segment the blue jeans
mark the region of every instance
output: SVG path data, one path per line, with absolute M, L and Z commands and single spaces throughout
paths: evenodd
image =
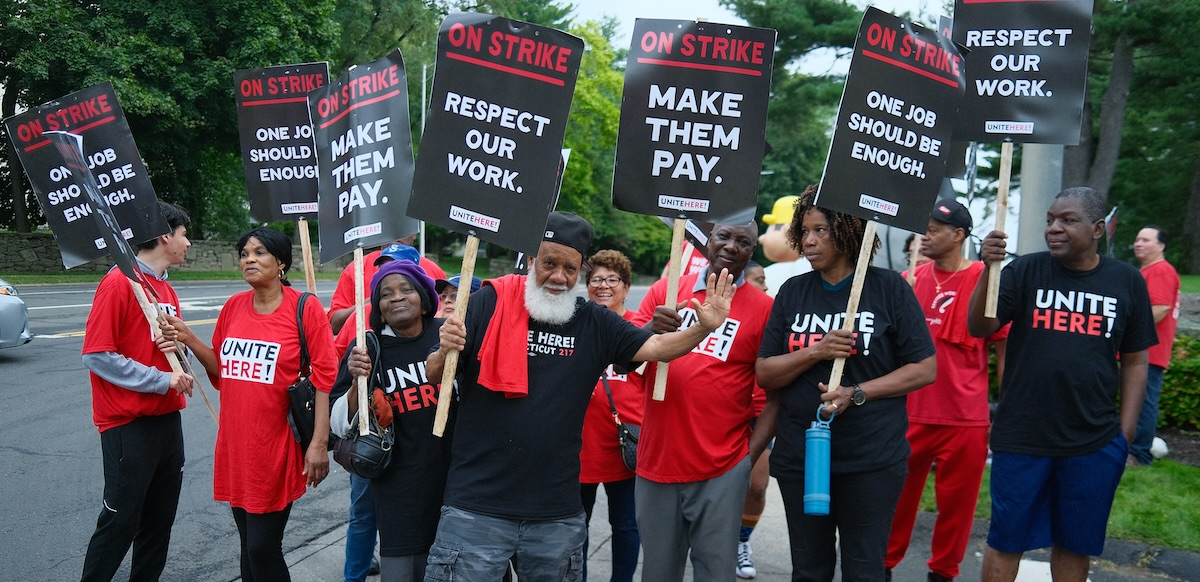
M 1158 405 L 1165 372 L 1163 368 L 1153 365 L 1149 365 L 1145 397 L 1136 428 L 1136 434 L 1130 446 L 1130 453 L 1140 464 L 1149 465 L 1153 459 L 1150 450 L 1155 436 L 1159 413 Z
M 611 582 L 632 582 L 636 568 L 641 544 L 636 520 L 635 503 L 635 478 L 603 484 L 607 495 L 609 520 L 612 530 L 612 571 Z M 589 525 L 600 484 L 586 484 L 581 484 L 581 495 L 588 525 Z M 584 581 L 587 579 L 586 561 L 584 567 Z
M 377 532 L 375 506 L 372 494 L 369 488 L 370 481 L 351 474 L 350 504 L 345 553 L 344 578 L 345 582 L 365 582 L 374 553 Z

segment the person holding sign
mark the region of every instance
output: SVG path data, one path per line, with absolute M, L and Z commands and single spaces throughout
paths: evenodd
M 1044 237 L 1050 251 L 1019 257 L 1002 270 L 995 318 L 985 317 L 986 277 L 977 284 L 970 299 L 969 330 L 974 337 L 987 337 L 1011 322 L 1004 377 L 991 435 L 993 455 L 991 475 L 992 517 L 982 569 L 982 581 L 1014 581 L 1024 551 L 1052 546 L 1051 567 L 1055 581 L 1085 581 L 1091 556 L 1103 551 L 1107 521 L 1141 409 L 1147 377 L 1147 349 L 1158 342 L 1146 284 L 1134 267 L 1097 253 L 1098 241 L 1104 234 L 1105 200 L 1097 191 L 1081 186 L 1060 191 L 1048 210 Z M 1005 234 L 994 230 L 984 239 L 980 255 L 985 264 L 1005 260 Z M 1120 409 L 1114 405 L 1119 391 Z
M 436 410 L 438 381 L 424 373 L 425 359 L 438 340 L 437 298 L 434 283 L 414 261 L 398 260 L 381 265 L 370 282 L 371 312 L 370 329 L 378 338 L 379 353 L 374 355 L 378 361 L 380 385 L 371 384 L 371 401 L 381 425 L 391 425 L 395 440 L 390 466 L 375 479 L 360 479 L 373 512 L 372 521 L 379 525 L 382 582 L 422 581 L 430 545 L 434 539 L 449 462 L 449 438 L 439 438 L 430 431 Z M 337 395 L 332 407 L 331 432 L 347 439 L 358 433 L 358 393 L 353 381 L 357 377 L 370 377 L 373 361 L 365 349 L 354 346 L 344 359 L 331 395 Z
M 646 392 L 643 430 L 639 441 L 636 505 L 645 554 L 642 579 L 657 581 L 682 580 L 689 550 L 696 580 L 726 579 L 737 560 L 737 546 L 732 542 L 739 533 L 744 498 L 749 484 L 752 462 L 749 445 L 754 409 L 752 400 L 755 358 L 772 300 L 765 293 L 746 283 L 743 272 L 757 244 L 757 226 L 716 224 L 708 240 L 707 253 L 711 264 L 701 273 L 680 277 L 677 297 L 666 298 L 667 279 L 661 279 L 650 288 L 632 322 L 660 334 L 694 327 L 698 320 L 689 303 L 703 301 L 712 290 L 702 282 L 716 270 L 728 271 L 739 291 L 731 303 L 729 318 L 669 369 L 666 400 L 654 400 L 650 391 Z M 644 375 L 653 378 L 657 367 L 651 364 Z
M 771 459 L 771 474 L 777 479 L 787 515 L 794 581 L 831 581 L 837 560 L 836 547 L 840 542 L 842 581 L 883 581 L 885 574 L 884 562 L 892 517 L 908 469 L 906 394 L 934 381 L 937 369 L 933 344 L 921 310 L 907 283 L 894 271 L 873 267 L 867 269 L 853 332 L 842 330 L 853 278 L 862 244 L 872 244 L 872 255 L 880 241 L 864 241 L 865 219 L 815 206 L 816 186 L 809 186 L 801 196 L 792 221 L 791 242 L 809 261 L 815 271 L 788 279 L 777 294 L 759 352 L 756 375 L 760 385 L 779 399 L 777 436 Z M 805 433 L 822 405 L 824 417 L 833 413 L 830 473 L 830 511 L 826 517 L 804 514 Z M 837 358 L 846 358 L 840 386 L 826 386 Z
M 130 579 L 157 580 L 164 568 L 183 479 L 184 449 L 180 410 L 186 406 L 186 396 L 192 393 L 193 378 L 182 372 L 172 372 L 164 353 L 176 350 L 173 342 L 164 339 L 156 329 L 150 329 L 127 276 L 114 266 L 99 283 L 87 321 L 82 352 L 83 364 L 88 368 L 92 392 L 93 420 L 100 432 L 104 480 L 102 507 L 84 559 L 82 581 L 107 581 L 113 578 L 132 544 L 134 548 Z M 187 237 L 188 215 L 178 206 L 158 201 L 158 212 L 171 231 L 137 245 L 137 266 L 164 310 L 174 315 L 179 314 L 179 298 L 167 280 L 169 267 L 183 263 L 190 242 Z
M 407 237 L 364 256 L 364 279 L 369 282 L 379 265 L 389 260 L 408 259 L 416 261 L 434 280 L 445 278 L 445 273 L 436 263 L 420 254 L 411 244 L 416 235 Z M 352 263 L 345 267 L 339 277 L 328 312 L 331 328 L 336 337 L 347 323 L 352 331 L 355 327 L 352 318 L 355 304 L 354 291 L 354 267 Z
M 232 296 L 221 311 L 212 336 L 213 348 L 204 343 L 178 318 L 168 317 L 163 329 L 168 338 L 177 339 L 193 350 L 221 395 L 220 421 L 214 453 L 214 500 L 230 503 L 240 538 L 241 575 L 243 580 L 290 580 L 282 549 L 283 534 L 294 501 L 303 496 L 307 486 L 317 486 L 328 474 L 329 393 L 338 368 L 328 321 L 318 300 L 309 297 L 303 308 L 303 329 L 298 328 L 297 315 L 301 293 L 291 287 L 286 275 L 292 264 L 292 244 L 286 235 L 268 227 L 258 227 L 243 235 L 236 245 L 243 278 L 252 289 Z M 302 451 L 288 424 L 290 403 L 287 390 L 300 374 L 300 333 L 304 333 L 313 371 L 309 378 L 316 388 L 315 431 L 308 451 Z
M 987 458 L 990 421 L 988 399 L 989 344 L 994 345 L 1000 365 L 996 376 L 1001 376 L 1008 328 L 1004 327 L 985 340 L 971 337 L 967 329 L 967 308 L 971 291 L 984 271 L 983 264 L 963 257 L 963 248 L 974 223 L 967 208 L 951 198 L 935 202 L 925 235 L 921 237 L 920 254 L 933 260 L 916 268 L 913 290 L 921 306 L 936 347 L 939 375 L 933 384 L 907 396 L 909 425 L 907 436 L 913 453 L 908 460 L 908 476 L 894 516 L 885 564 L 890 571 L 901 561 L 908 549 L 921 497 L 930 471 L 935 464 L 937 518 L 933 532 L 932 556 L 928 562 L 928 582 L 942 582 L 956 578 L 970 538 L 978 496 Z
M 593 233 L 590 223 L 571 213 L 551 212 L 529 275 L 511 275 L 488 281 L 470 298 L 465 320 L 450 316 L 441 327 L 439 348 L 426 361 L 426 376 L 440 378 L 447 354 L 459 350 L 458 386 L 460 395 L 445 501 L 426 572 L 427 579 L 485 582 L 499 581 L 512 557 L 521 582 L 579 581 L 587 534 L 579 484 L 582 425 L 597 379 L 610 363 L 630 370 L 632 362 L 666 360 L 684 355 L 725 321 L 734 290 L 729 272 L 707 278 L 707 302 L 692 302 L 699 323 L 679 332 L 656 335 L 636 327 L 611 310 L 583 298 L 576 289 Z

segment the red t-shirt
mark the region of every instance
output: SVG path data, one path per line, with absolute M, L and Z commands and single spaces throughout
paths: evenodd
M 284 286 L 282 304 L 270 314 L 258 314 L 253 307 L 253 290 L 233 295 L 224 306 L 218 318 L 212 339 L 220 367 L 220 378 L 213 381 L 221 393 L 220 422 L 214 454 L 214 500 L 228 502 L 251 513 L 278 512 L 303 495 L 305 488 L 303 453 L 293 435 L 288 422 L 289 400 L 286 388 L 298 379 L 300 360 L 296 314 L 300 291 Z M 311 380 L 318 390 L 328 393 L 338 372 L 329 324 L 317 297 L 310 297 L 305 305 L 304 326 L 312 368 Z
M 580 454 L 580 483 L 605 483 L 633 479 L 634 473 L 625 467 L 617 438 L 617 431 L 603 382 L 597 381 L 584 419 L 582 448 Z M 643 377 L 635 371 L 618 375 L 610 364 L 605 372 L 621 422 L 638 425 L 643 423 Z M 634 310 L 627 310 L 623 317 L 630 322 L 635 314 Z
M 147 366 L 169 373 L 171 369 L 165 355 L 155 346 L 154 337 L 158 332 L 157 328 L 151 329 L 132 290 L 129 279 L 115 266 L 102 279 L 97 288 L 86 325 L 82 353 L 114 352 Z M 186 405 L 186 397 L 170 389 L 163 395 L 136 392 L 113 384 L 89 371 L 92 393 L 93 421 L 101 432 L 126 424 L 139 417 L 164 415 L 183 409 Z M 157 294 L 159 302 L 167 313 L 179 316 L 179 300 L 174 290 L 166 281 L 147 276 L 150 286 L 155 292 L 146 294 L 152 298 Z
M 638 475 L 659 483 L 684 483 L 709 479 L 727 472 L 748 454 L 749 424 L 754 415 L 752 394 L 755 383 L 755 364 L 764 328 L 774 300 L 751 285 L 741 285 L 736 291 L 727 320 L 688 354 L 670 362 L 665 400 L 652 400 L 653 385 L 657 364 L 650 363 L 643 374 L 646 382 L 644 420 L 639 443 Z M 651 287 L 632 322 L 639 327 L 651 319 L 656 306 L 664 304 L 666 282 L 664 278 Z M 692 292 L 700 273 L 681 277 L 677 302 L 695 297 L 701 302 L 705 301 L 706 291 Z M 681 311 L 685 328 L 695 323 L 695 311 L 688 307 Z
M 354 266 L 352 261 L 341 273 L 333 295 L 328 313 L 329 319 L 337 311 L 355 305 L 354 288 Z M 364 256 L 364 300 L 369 299 L 370 291 L 369 287 L 371 280 L 378 268 L 374 263 L 381 255 L 381 250 L 376 250 Z M 445 272 L 434 262 L 422 256 L 419 264 L 429 277 L 435 280 L 447 278 Z
M 1180 309 L 1180 279 L 1175 269 L 1166 260 L 1161 260 L 1141 269 L 1141 273 L 1146 280 L 1151 305 L 1167 305 L 1171 308 L 1163 319 L 1156 323 L 1156 331 L 1159 342 L 1148 349 L 1149 364 L 1166 369 L 1169 365 Z
M 941 338 L 944 320 L 955 313 L 965 315 L 965 311 L 954 310 L 957 302 L 968 302 L 979 278 L 984 272 L 984 263 L 976 261 L 957 273 L 937 270 L 932 262 L 920 266 L 915 270 L 916 280 L 913 290 L 921 306 L 936 348 L 937 374 L 934 383 L 907 394 L 907 410 L 910 422 L 954 426 L 990 426 L 988 399 L 988 344 L 1007 338 L 1009 326 L 1005 325 L 986 340 L 965 335 L 966 343 L 954 343 Z M 937 281 L 942 281 L 942 292 L 936 292 Z

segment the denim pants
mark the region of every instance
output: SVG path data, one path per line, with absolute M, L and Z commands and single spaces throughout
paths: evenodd
M 1150 450 L 1155 436 L 1159 413 L 1158 405 L 1165 373 L 1163 368 L 1153 365 L 1149 365 L 1144 402 L 1139 416 L 1134 439 L 1130 446 L 1130 453 L 1140 464 L 1150 464 L 1153 459 Z
M 611 582 L 632 582 L 637 566 L 641 543 L 636 521 L 635 502 L 635 486 L 636 480 L 631 478 L 626 480 L 604 483 L 608 506 L 608 516 L 612 531 L 611 547 L 612 551 L 612 569 Z M 588 525 L 591 518 L 598 491 L 599 484 L 585 483 L 581 485 L 581 495 Z M 586 561 L 584 567 L 584 581 L 587 577 Z
M 434 544 L 430 549 L 425 582 L 497 582 L 508 570 L 510 558 L 515 565 L 517 577 L 521 582 L 578 582 L 581 578 L 586 528 L 584 511 L 567 518 L 543 520 L 526 520 L 492 517 L 449 506 L 443 506 Z
M 374 553 L 377 533 L 375 507 L 374 500 L 369 487 L 371 481 L 351 474 L 350 504 L 345 553 L 344 578 L 345 582 L 362 582 L 366 579 Z

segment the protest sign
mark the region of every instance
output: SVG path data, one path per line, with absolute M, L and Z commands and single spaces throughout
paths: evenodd
M 997 142 L 1007 140 L 1023 143 L 1077 144 L 1079 140 L 1090 37 L 1092 0 L 955 0 L 953 39 L 968 50 L 968 88 L 955 133 L 956 139 Z
M 613 206 L 639 214 L 700 219 L 712 222 L 746 224 L 753 219 L 764 151 L 766 122 L 776 31 L 769 29 L 690 21 L 636 19 L 624 84 L 613 184 Z
M 419 232 L 419 222 L 404 215 L 412 185 L 414 163 L 409 122 L 407 86 L 403 58 L 397 50 L 382 58 L 353 68 L 333 83 L 308 93 L 308 102 L 313 125 L 318 160 L 320 256 L 323 263 L 361 247 L 382 245 Z
M 426 125 L 422 136 L 409 214 L 455 232 L 472 235 L 491 243 L 533 255 L 540 245 L 547 217 L 557 197 L 558 167 L 575 84 L 584 47 L 583 40 L 558 30 L 485 14 L 455 13 L 444 19 L 438 35 L 436 71 Z
M 874 8 L 867 9 L 860 27 L 839 111 L 835 131 L 816 199 L 820 206 L 916 232 L 925 232 L 930 210 L 941 185 L 956 115 L 964 92 L 966 73 L 959 52 L 949 39 L 930 30 Z
M 44 134 L 51 131 L 69 131 L 85 137 L 83 156 L 87 166 L 93 173 L 98 187 L 120 224 L 124 225 L 122 236 L 135 244 L 168 232 L 167 224 L 159 215 L 156 195 L 111 84 L 106 82 L 71 94 L 9 118 L 3 123 L 55 237 L 66 268 L 71 268 L 107 255 L 107 244 L 95 221 L 89 218 L 93 211 L 78 176 L 65 166 L 62 158 Z
M 240 141 L 250 202 L 250 217 L 255 222 L 285 221 L 300 218 L 316 218 L 318 210 L 318 167 L 306 93 L 328 85 L 328 63 L 320 62 L 241 70 L 235 72 L 234 83 Z

